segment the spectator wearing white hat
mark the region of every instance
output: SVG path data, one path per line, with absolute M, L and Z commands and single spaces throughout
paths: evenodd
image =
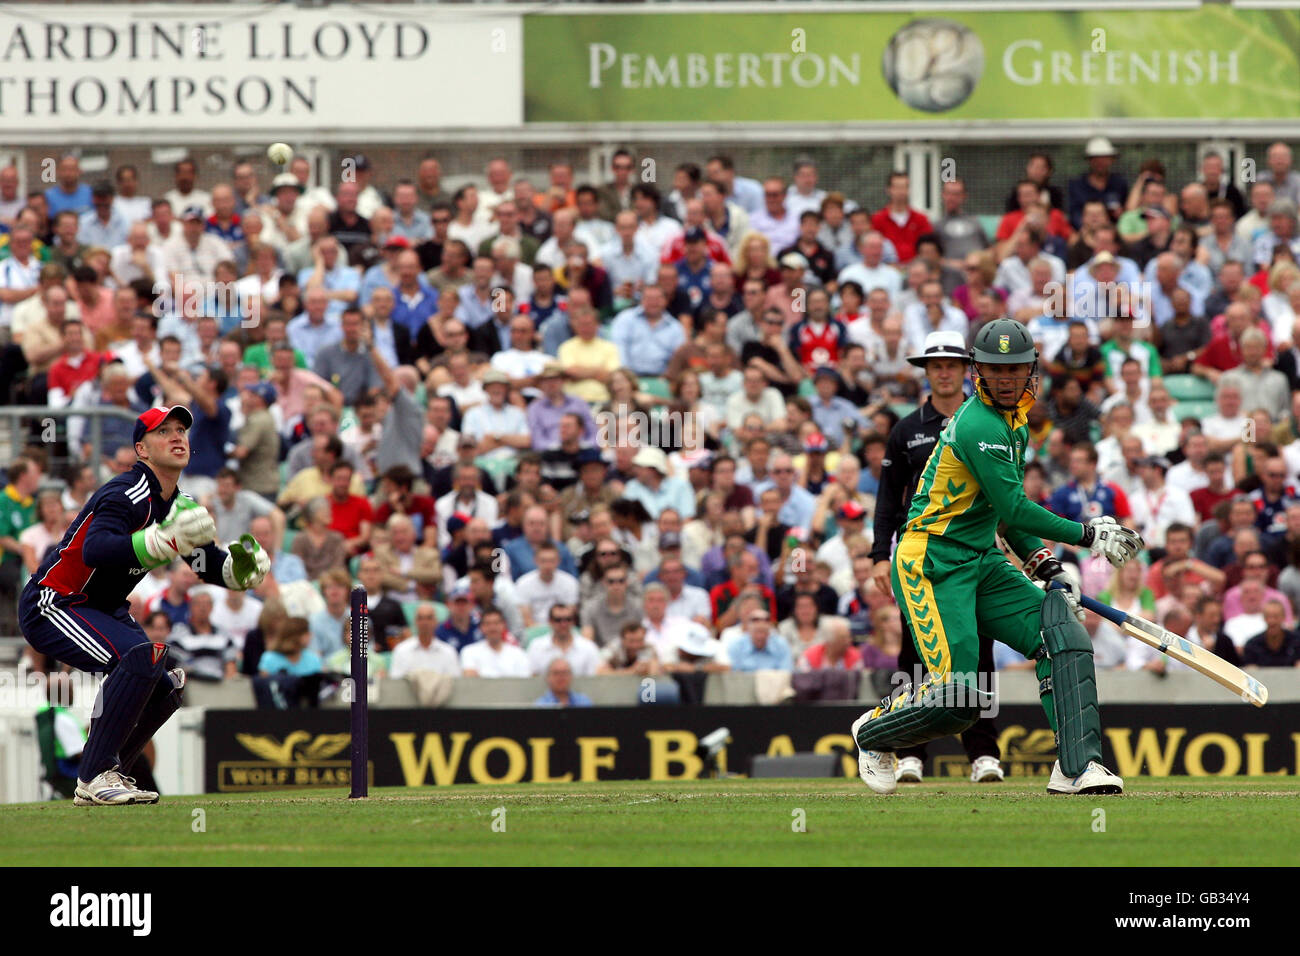
M 1114 219 L 1123 211 L 1130 187 L 1124 177 L 1112 170 L 1118 154 L 1109 140 L 1103 136 L 1097 136 L 1090 139 L 1085 146 L 1084 155 L 1088 162 L 1088 171 L 1068 182 L 1068 217 L 1071 225 L 1076 229 L 1081 226 L 1083 207 L 1088 201 L 1102 201 Z
M 667 459 L 663 451 L 657 448 L 642 448 L 634 458 L 632 463 L 638 469 L 636 478 L 626 484 L 622 497 L 640 502 L 654 520 L 666 508 L 673 508 L 685 519 L 693 518 L 695 514 L 694 495 L 688 482 L 682 479 L 669 476 Z
M 725 672 L 731 670 L 731 659 L 725 646 L 719 641 L 711 637 L 708 629 L 695 622 L 687 621 L 684 626 L 676 631 L 672 642 L 658 646 L 659 656 L 665 671 L 672 673 L 704 672 L 708 673 Z
M 488 398 L 487 403 L 474 406 L 464 416 L 461 432 L 474 438 L 478 443 L 477 455 L 498 458 L 510 458 L 518 451 L 527 450 L 531 445 L 528 421 L 524 411 L 506 401 L 510 390 L 510 381 L 504 373 L 492 367 L 482 375 L 481 381 Z
M 305 185 L 291 173 L 286 172 L 278 174 L 271 182 L 270 202 L 257 208 L 263 219 L 262 242 L 270 244 L 281 254 L 289 244 L 299 239 L 301 235 L 296 225 L 296 209 L 298 201 L 305 191 Z

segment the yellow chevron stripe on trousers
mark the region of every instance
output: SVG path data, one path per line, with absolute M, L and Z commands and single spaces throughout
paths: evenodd
M 925 556 L 930 538 L 929 534 L 909 532 L 903 535 L 895 554 L 895 569 L 897 573 L 902 597 L 900 604 L 907 616 L 921 656 L 929 672 L 944 678 L 952 669 L 950 649 L 931 583 L 924 573 Z

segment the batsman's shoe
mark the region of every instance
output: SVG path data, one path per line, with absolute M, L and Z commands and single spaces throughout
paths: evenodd
M 115 768 L 101 773 L 89 782 L 84 782 L 79 779 L 74 794 L 74 803 L 79 806 L 116 805 L 123 805 L 137 802 L 136 795 L 148 792 L 136 790 Z M 153 794 L 155 802 L 159 795 Z
M 900 783 L 921 783 L 923 778 L 923 763 L 920 758 L 912 756 L 899 758 L 897 764 L 896 781 Z
M 1123 782 L 1121 778 L 1113 774 L 1096 761 L 1089 761 L 1083 773 L 1073 778 L 1067 777 L 1062 770 L 1059 759 L 1054 765 L 1047 792 L 1053 794 L 1123 794 Z
M 990 755 L 984 755 L 976 758 L 972 763 L 971 781 L 975 783 L 999 782 L 1004 780 L 1004 772 L 998 759 Z
M 887 794 L 895 792 L 897 788 L 895 773 L 897 759 L 894 753 L 877 751 L 863 750 L 859 744 L 858 751 L 859 774 L 864 783 L 876 793 Z M 877 712 L 873 711 L 864 714 L 855 721 L 851 729 L 856 744 L 859 728 Z
M 157 792 L 146 790 L 137 786 L 134 778 L 123 775 L 119 773 L 119 778 L 128 788 L 132 793 L 134 797 L 133 803 L 144 804 L 155 804 L 159 802 L 160 796 Z

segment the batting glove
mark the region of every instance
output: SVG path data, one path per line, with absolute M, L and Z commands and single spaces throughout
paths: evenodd
M 186 496 L 178 496 L 165 520 L 151 525 L 132 534 L 132 542 L 137 558 L 143 567 L 152 568 L 167 564 L 178 557 L 190 554 L 196 549 L 211 542 L 215 535 L 215 523 L 207 510 Z
M 1062 564 L 1045 546 L 1033 554 L 1024 562 L 1024 571 L 1028 576 L 1046 582 L 1049 590 L 1054 587 L 1060 588 L 1063 592 L 1067 602 L 1078 620 L 1082 622 L 1086 616 L 1080 604 L 1081 592 L 1081 584 L 1077 571 L 1074 567 Z
M 228 553 L 222 568 L 223 581 L 229 590 L 246 590 L 254 588 L 261 584 L 270 570 L 270 559 L 251 534 L 245 534 L 227 546 Z
M 1084 524 L 1084 534 L 1079 544 L 1089 548 L 1092 554 L 1104 556 L 1115 567 L 1121 567 L 1145 548 L 1144 540 L 1135 532 L 1122 526 L 1113 517 L 1101 516 L 1090 520 Z

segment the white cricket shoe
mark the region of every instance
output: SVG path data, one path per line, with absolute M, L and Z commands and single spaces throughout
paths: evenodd
M 84 782 L 79 779 L 75 790 L 74 803 L 79 806 L 115 805 L 123 805 L 136 802 L 136 794 L 144 792 L 137 790 L 114 768 L 102 772 L 89 782 Z
M 134 778 L 119 774 L 120 779 L 125 783 L 132 793 L 134 797 L 133 802 L 139 804 L 155 804 L 159 802 L 160 796 L 157 792 L 146 790 L 137 786 Z
M 975 783 L 1000 782 L 1004 780 L 1004 772 L 998 759 L 990 755 L 983 755 L 972 761 L 971 781 Z
M 921 783 L 923 779 L 923 763 L 920 758 L 910 756 L 899 758 L 897 763 L 896 780 L 900 783 Z
M 859 744 L 858 753 L 859 774 L 864 783 L 876 793 L 887 794 L 895 792 L 897 788 L 895 773 L 897 759 L 895 753 L 878 751 L 864 751 Z M 871 711 L 860 716 L 853 724 L 851 730 L 856 745 L 858 731 L 861 726 L 870 717 Z
M 1073 778 L 1067 777 L 1062 770 L 1058 759 L 1054 766 L 1046 792 L 1053 794 L 1121 794 L 1123 790 L 1123 780 L 1109 771 L 1096 761 L 1090 761 L 1082 774 Z

